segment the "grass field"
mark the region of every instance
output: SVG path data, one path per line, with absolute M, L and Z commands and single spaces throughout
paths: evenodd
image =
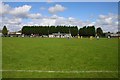
M 116 71 L 118 71 L 118 39 L 105 39 L 95 40 L 97 39 L 91 40 L 86 38 L 84 39 L 70 39 L 50 38 L 4 38 L 2 39 L 3 43 L 2 46 L 3 54 L 2 52 L 3 64 L 3 77 L 6 78 L 21 78 L 19 77 L 26 78 L 104 78 L 108 77 L 113 78 L 118 76 Z M 11 71 L 14 70 L 38 70 L 43 71 L 43 72 L 35 72 L 15 71 Z M 102 72 L 74 72 L 70 72 L 71 71 L 104 71 Z M 45 72 L 44 71 L 63 71 L 63 72 Z M 112 72 L 103 72 L 105 71 L 114 71 Z M 65 72 L 64 72 L 65 71 L 67 71 L 69 72 Z

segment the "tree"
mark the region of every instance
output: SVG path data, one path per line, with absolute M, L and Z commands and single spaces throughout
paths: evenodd
M 80 28 L 79 31 L 79 36 L 83 36 L 83 28 Z
M 8 31 L 6 26 L 4 26 L 2 30 L 2 34 L 5 36 L 7 36 L 8 32 Z
M 85 25 L 83 28 L 83 36 L 87 36 L 87 27 Z
M 70 32 L 72 37 L 74 37 L 78 35 L 78 30 L 77 26 L 74 26 L 70 27 Z
M 84 27 L 79 29 L 79 35 L 82 36 L 87 36 L 85 37 L 91 36 L 95 36 L 95 27 L 93 26 L 87 26 L 89 27 L 84 26 Z
M 89 36 L 95 36 L 95 27 L 93 26 L 91 26 L 91 35 Z
M 103 31 L 100 27 L 96 29 L 96 34 L 99 36 L 103 36 Z

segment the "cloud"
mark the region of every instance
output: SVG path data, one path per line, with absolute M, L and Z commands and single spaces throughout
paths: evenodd
M 34 13 L 29 13 L 29 12 L 32 7 L 33 6 L 26 5 L 24 5 L 19 7 L 13 8 L 10 12 L 10 14 L 16 17 L 25 18 L 29 18 L 33 19 L 36 18 L 37 19 L 41 17 L 41 14 L 40 13 L 36 13 L 32 14 Z
M 77 19 L 73 17 L 67 17 L 69 18 L 62 17 L 55 15 L 51 16 L 51 18 L 56 19 L 55 24 L 56 25 L 74 25 L 79 27 L 77 28 L 80 28 L 84 26 L 95 26 L 96 28 L 101 27 L 102 28 L 104 32 L 109 32 L 107 31 L 113 32 L 117 32 L 118 30 L 118 15 L 116 14 L 109 14 L 105 15 L 99 15 L 97 19 L 94 21 L 88 21 L 90 20 L 83 21 L 79 19 Z
M 95 26 L 97 26 L 102 27 L 104 31 L 106 31 L 117 32 L 118 30 L 118 15 L 116 14 L 109 14 L 107 15 L 99 15 L 98 19 L 96 21 Z
M 61 5 L 57 4 L 54 6 L 49 8 L 48 11 L 53 14 L 54 14 L 58 12 L 63 12 L 66 8 Z
M 73 17 L 64 17 L 56 15 L 49 16 L 40 18 L 36 19 L 38 18 L 34 18 L 30 21 L 28 22 L 24 22 L 23 23 L 22 18 L 13 18 L 15 17 L 11 18 L 6 18 L 8 17 L 3 18 L 3 22 L 5 26 L 6 25 L 8 28 L 8 29 L 12 31 L 17 30 L 17 31 L 21 29 L 23 25 L 24 26 L 26 25 L 30 26 L 34 26 L 32 25 L 36 26 L 43 25 L 41 26 L 46 26 L 50 25 L 49 26 L 53 25 L 57 26 L 58 25 L 64 25 L 62 26 L 66 25 L 69 26 L 67 25 L 74 26 L 72 25 L 77 26 L 79 27 L 77 28 L 82 28 L 84 26 L 92 26 L 94 25 L 97 29 L 97 27 L 101 27 L 102 28 L 104 32 L 109 32 L 107 31 L 113 32 L 117 32 L 118 30 L 118 23 L 117 18 L 116 16 L 118 15 L 113 14 L 115 15 L 110 15 L 110 14 L 108 15 L 103 15 L 101 18 L 100 14 L 97 19 L 95 20 L 97 21 L 92 22 L 88 20 L 87 21 L 83 21 L 79 19 L 77 19 Z M 30 15 L 33 16 L 35 15 Z
M 28 14 L 27 17 L 33 19 L 38 19 L 43 16 L 39 13 L 35 13 L 37 14 Z
M 48 11 L 54 15 L 50 16 L 45 16 L 45 18 L 42 14 L 38 13 L 31 13 L 31 11 L 30 11 L 32 7 L 33 6 L 27 5 L 26 5 L 15 7 L 14 8 L 9 6 L 8 4 L 2 3 L 0 1 L 0 24 L 3 24 L 0 27 L 1 30 L 3 26 L 6 25 L 10 31 L 15 31 L 15 30 L 17 31 L 21 29 L 23 25 L 33 25 L 37 26 L 42 25 L 42 26 L 46 26 L 50 25 L 49 26 L 53 25 L 57 26 L 58 25 L 65 25 L 78 26 L 78 28 L 80 28 L 84 26 L 92 26 L 94 25 L 97 29 L 97 27 L 101 27 L 102 28 L 104 32 L 109 32 L 107 31 L 113 32 L 117 32 L 118 30 L 118 15 L 116 14 L 108 14 L 104 15 L 102 14 L 97 16 L 95 21 L 88 21 L 90 20 L 82 21 L 81 19 L 77 19 L 72 16 L 67 17 L 55 15 L 55 14 L 59 12 L 63 12 L 66 8 L 61 5 L 57 4 L 54 6 L 49 8 Z M 1 16 L 2 15 L 4 16 Z
M 8 29 L 12 31 L 14 28 L 16 30 L 22 28 L 22 26 L 24 22 L 23 20 L 26 19 L 38 19 L 42 17 L 43 16 L 39 13 L 30 13 L 30 11 L 32 7 L 33 6 L 27 5 L 25 5 L 17 7 L 12 8 L 12 7 L 7 4 L 0 2 L 0 25 L 1 23 L 0 28 L 1 30 L 5 24 L 8 28 Z
M 0 2 L 0 15 L 3 15 L 8 13 L 9 11 L 10 10 L 11 10 L 10 6 L 7 4 L 3 4 L 5 3 Z
M 78 26 L 78 28 L 82 28 L 84 26 L 93 26 L 94 25 L 96 27 L 101 27 L 106 31 L 110 30 L 109 29 L 109 27 L 103 26 L 103 24 L 102 23 L 98 25 L 98 23 L 96 22 L 87 21 L 83 21 L 79 19 L 76 19 L 72 17 L 65 17 L 54 15 L 53 15 L 49 17 L 45 17 L 41 19 L 34 19 L 30 22 L 29 22 L 25 25 L 38 25 L 47 26 L 50 25 L 48 26 L 54 25 L 56 26 L 59 25 L 65 26 L 63 25 L 72 26 Z
M 18 17 L 23 17 L 27 15 L 31 8 L 32 7 L 28 5 L 24 5 L 22 6 L 13 8 L 10 12 L 10 14 L 11 14 Z
M 21 23 L 22 25 L 22 18 L 18 18 L 10 17 L 12 18 L 4 17 L 3 19 L 2 17 L 2 22 L 0 22 L 1 26 L 0 24 L 0 29 L 4 28 L 2 27 L 4 26 L 8 26 L 6 27 L 10 30 L 8 31 L 15 31 L 16 30 L 17 31 L 21 29 L 22 27 Z
M 66 18 L 61 16 L 53 15 L 52 16 L 46 17 L 39 19 L 32 19 L 32 21 L 25 24 L 25 25 L 29 25 L 29 26 L 33 25 L 37 25 L 48 26 L 49 25 L 50 26 L 55 25 L 53 26 L 62 25 L 65 26 L 63 25 L 74 26 L 72 25 L 76 26 L 77 25 L 79 27 L 83 27 L 83 22 L 80 20 L 78 20 L 72 17 L 68 17 Z
M 0 3 L 0 15 L 6 15 L 4 16 L 9 15 L 13 17 L 20 18 L 32 18 L 30 19 L 38 18 L 36 19 L 41 18 L 42 15 L 39 13 L 30 13 L 30 11 L 32 7 L 33 6 L 27 5 L 25 5 L 13 8 L 8 5 L 9 4 L 5 4 L 1 2 Z
M 5 24 L 13 24 L 17 25 L 21 23 L 22 21 L 22 19 L 20 18 L 12 18 L 10 19 L 6 17 L 7 18 L 3 18 L 2 22 Z

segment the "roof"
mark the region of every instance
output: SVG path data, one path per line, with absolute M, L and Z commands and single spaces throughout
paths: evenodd
M 15 33 L 18 34 L 22 34 L 19 32 Z
M 22 34 L 19 32 L 10 32 L 7 34 Z

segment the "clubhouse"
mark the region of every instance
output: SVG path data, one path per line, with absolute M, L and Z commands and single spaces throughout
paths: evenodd
M 72 37 L 70 33 L 69 34 L 63 33 L 57 32 L 59 33 L 54 33 L 47 35 L 42 35 L 40 36 L 36 34 L 26 35 L 25 35 L 20 32 L 8 32 L 8 36 L 11 37 L 43 37 L 56 38 L 63 38 Z

